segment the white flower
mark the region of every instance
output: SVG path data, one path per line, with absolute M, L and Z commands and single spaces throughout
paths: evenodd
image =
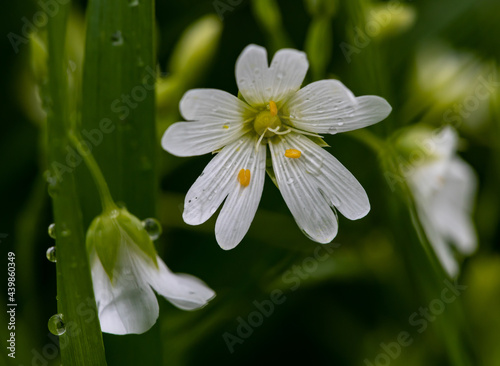
M 223 249 L 233 249 L 242 239 L 250 227 L 262 194 L 266 168 L 266 145 L 270 151 L 274 173 L 270 171 L 298 225 L 309 238 L 320 243 L 328 243 L 336 236 L 338 227 L 336 209 L 349 219 L 358 219 L 366 215 L 370 208 L 368 197 L 360 184 L 346 168 L 317 144 L 320 140 L 318 134 L 332 134 L 354 130 L 379 122 L 390 113 L 391 107 L 384 99 L 376 96 L 356 97 L 338 80 L 324 80 L 312 83 L 299 90 L 308 69 L 308 62 L 305 53 L 290 49 L 282 49 L 276 53 L 269 68 L 266 49 L 255 45 L 248 45 L 236 62 L 236 79 L 242 99 L 223 91 L 212 89 L 198 89 L 187 91 L 180 103 L 180 112 L 188 122 L 178 122 L 169 127 L 162 139 L 163 148 L 176 156 L 194 156 L 221 150 L 207 166 L 186 195 L 183 217 L 185 222 L 192 225 L 201 224 L 211 217 L 220 205 L 226 200 L 217 220 L 215 230 L 216 239 Z
M 159 307 L 153 289 L 177 307 L 186 310 L 191 310 L 202 307 L 215 296 L 214 291 L 198 278 L 185 274 L 175 274 L 170 271 L 162 260 L 156 253 L 152 242 L 139 220 L 125 209 L 117 207 L 104 212 L 93 221 L 87 235 L 87 244 L 95 297 L 102 331 L 107 333 L 118 334 L 144 333 L 154 325 L 159 315 Z
M 469 255 L 474 252 L 477 246 L 477 239 L 471 216 L 477 183 L 476 175 L 469 165 L 456 155 L 458 136 L 455 130 L 450 127 L 444 127 L 434 138 L 430 145 L 434 147 L 433 155 L 421 164 L 416 164 L 407 174 L 409 186 L 414 195 L 419 219 L 422 224 L 426 234 L 443 266 L 450 276 L 454 277 L 458 275 L 459 267 L 453 251 L 451 245 L 462 255 Z

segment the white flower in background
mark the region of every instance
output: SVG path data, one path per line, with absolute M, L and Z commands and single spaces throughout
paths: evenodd
M 320 134 L 334 134 L 353 130 L 377 123 L 390 114 L 391 108 L 384 99 L 376 96 L 356 97 L 338 80 L 324 80 L 312 83 L 299 90 L 308 69 L 306 54 L 292 49 L 282 49 L 276 53 L 269 68 L 266 49 L 255 45 L 248 45 L 236 62 L 236 79 L 242 99 L 223 91 L 212 89 L 198 89 L 187 91 L 180 103 L 180 112 L 188 122 L 175 123 L 167 129 L 162 139 L 163 148 L 176 156 L 193 156 L 219 151 L 186 194 L 183 217 L 185 222 L 192 225 L 198 225 L 208 220 L 226 198 L 216 223 L 215 236 L 222 249 L 233 249 L 242 239 L 250 227 L 262 194 L 266 168 L 266 145 L 270 151 L 274 173 L 270 171 L 298 225 L 309 238 L 320 243 L 328 243 L 336 236 L 338 227 L 335 208 L 348 218 L 354 220 L 365 216 L 370 208 L 368 198 L 363 188 L 352 174 L 337 160 L 318 145 Z
M 144 333 L 154 325 L 159 315 L 159 306 L 153 289 L 180 309 L 193 310 L 203 306 L 216 295 L 204 282 L 191 275 L 172 273 L 157 254 L 151 239 L 139 220 L 124 208 L 112 207 L 104 212 L 93 221 L 87 234 L 87 244 L 95 297 L 102 331 L 108 333 L 117 334 Z
M 494 64 L 482 61 L 475 53 L 453 49 L 450 45 L 440 42 L 430 42 L 420 46 L 416 55 L 414 82 L 412 86 L 412 93 L 417 99 L 416 103 L 420 106 L 429 106 L 432 113 L 436 113 L 441 119 L 457 128 L 465 128 L 472 131 L 479 130 L 486 126 L 491 117 L 491 105 L 498 96 L 498 88 L 500 84 Z
M 431 140 L 432 154 L 421 164 L 416 164 L 407 173 L 409 186 L 414 195 L 419 218 L 427 236 L 433 247 L 437 256 L 450 276 L 454 277 L 458 275 L 459 267 L 452 245 L 461 255 L 469 255 L 474 252 L 477 246 L 477 238 L 471 216 L 472 212 L 477 182 L 476 176 L 471 167 L 456 154 L 458 136 L 455 130 L 450 127 L 445 127 L 437 134 L 428 134 L 428 139 Z

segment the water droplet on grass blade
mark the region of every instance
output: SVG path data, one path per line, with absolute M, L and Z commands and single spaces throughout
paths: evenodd
M 48 234 L 51 238 L 56 239 L 56 230 L 55 223 L 53 223 L 49 225 L 48 230 Z
M 113 46 L 119 46 L 123 44 L 123 37 L 121 31 L 115 31 L 111 36 L 111 42 Z
M 48 324 L 48 328 L 51 333 L 55 335 L 59 336 L 65 333 L 66 331 L 65 325 L 63 321 L 63 314 L 56 314 L 49 318 Z
M 57 247 L 53 246 L 49 248 L 48 248 L 46 252 L 46 256 L 49 261 L 54 263 L 57 261 L 56 254 L 56 248 Z
M 152 240 L 156 240 L 161 235 L 162 231 L 161 224 L 154 218 L 148 218 L 144 220 L 143 219 L 142 224 L 143 226 L 146 231 L 151 239 Z

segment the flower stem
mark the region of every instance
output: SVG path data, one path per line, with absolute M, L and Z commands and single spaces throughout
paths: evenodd
M 116 206 L 113 200 L 108 186 L 100 168 L 99 167 L 91 152 L 86 150 L 81 141 L 74 132 L 70 132 L 69 135 L 70 140 L 77 150 L 80 155 L 81 155 L 93 178 L 101 200 L 103 211 L 106 211 L 115 208 Z
M 367 146 L 377 153 L 379 155 L 383 155 L 381 154 L 387 153 L 387 146 L 386 142 L 374 134 L 366 130 L 360 130 L 362 129 L 349 132 L 348 135 L 353 137 L 362 142 Z

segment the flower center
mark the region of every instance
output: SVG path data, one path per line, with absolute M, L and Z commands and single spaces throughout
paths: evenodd
M 254 130 L 260 135 L 266 137 L 270 137 L 274 135 L 281 127 L 282 123 L 280 119 L 277 114 L 278 110 L 275 102 L 270 100 L 269 105 L 269 109 L 261 112 L 256 115 L 254 122 Z M 274 130 L 275 132 L 271 131 Z

